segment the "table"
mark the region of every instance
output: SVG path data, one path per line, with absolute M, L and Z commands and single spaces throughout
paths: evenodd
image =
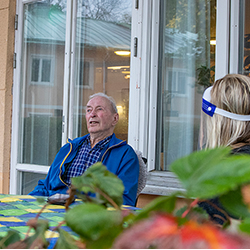
M 11 229 L 16 231 L 20 233 L 20 237 L 23 239 L 28 231 L 29 226 L 26 226 L 26 222 L 31 219 L 36 217 L 36 216 L 44 205 L 45 204 L 38 203 L 35 197 L 28 195 L 0 195 L 0 236 L 5 236 L 7 231 Z M 65 212 L 64 206 L 60 205 L 48 205 L 38 218 L 40 219 L 49 220 L 50 231 L 48 229 L 45 236 L 49 240 L 50 244 L 49 248 L 52 248 L 56 241 L 58 237 L 58 233 L 51 230 L 55 227 L 63 220 Z M 70 231 L 72 230 L 65 225 L 63 225 L 60 227 L 66 231 Z M 30 236 L 34 233 L 33 229 L 29 233 Z
M 44 204 L 38 202 L 36 197 L 28 195 L 8 195 L 0 194 L 0 236 L 5 236 L 8 230 L 12 229 L 20 233 L 21 238 L 23 239 L 28 231 L 29 227 L 26 226 L 26 222 L 31 219 L 36 217 L 36 216 L 40 211 Z M 51 230 L 64 220 L 65 208 L 63 205 L 47 205 L 39 217 L 39 219 L 48 220 L 50 228 L 46 233 L 46 237 L 50 243 L 49 248 L 53 248 L 54 244 L 55 244 L 58 237 L 58 233 Z M 77 237 L 75 233 L 71 231 L 71 229 L 64 224 L 60 227 L 68 232 Z M 128 206 L 123 206 L 123 209 L 137 210 L 139 208 L 135 208 Z M 76 200 L 70 207 L 76 206 L 82 201 Z M 29 233 L 30 236 L 34 233 L 33 229 Z

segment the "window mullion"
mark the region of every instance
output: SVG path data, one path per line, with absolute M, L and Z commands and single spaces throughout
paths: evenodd
M 72 18 L 71 33 L 71 39 L 70 37 L 71 43 L 71 60 L 70 65 L 71 63 L 70 72 L 69 91 L 69 107 L 68 132 L 68 136 L 69 138 L 73 138 L 73 134 L 74 128 L 73 129 L 74 123 L 74 104 L 75 76 L 74 72 L 77 72 L 76 67 L 75 60 L 76 32 L 76 28 L 77 22 L 76 24 L 77 16 L 77 1 L 75 0 L 73 0 L 72 7 L 72 15 L 71 20 Z
M 233 1 L 231 0 L 230 15 L 230 50 L 229 69 L 229 73 L 238 73 L 239 51 L 239 25 L 239 1 Z
M 40 58 L 39 61 L 39 69 L 38 80 L 38 84 L 41 84 L 42 80 L 42 70 L 43 62 L 43 58 Z
M 141 40 L 142 22 L 141 18 L 142 12 L 142 5 L 137 9 L 133 0 L 132 12 L 132 16 L 131 39 L 131 48 L 130 71 L 130 81 L 129 104 L 129 114 L 128 137 L 128 143 L 136 149 L 138 149 L 138 144 L 139 140 L 138 135 L 140 119 L 139 115 L 140 103 L 140 87 L 141 79 L 140 81 L 141 71 Z M 135 48 L 134 41 L 137 40 L 137 44 Z M 135 50 L 137 50 L 136 56 L 135 54 Z
M 158 88 L 157 84 L 158 80 L 158 65 L 159 43 L 159 7 L 160 5 L 158 0 L 154 1 L 152 13 L 152 35 L 151 54 L 151 58 L 150 73 L 151 71 L 150 80 L 150 89 L 149 104 L 150 102 L 149 111 L 149 125 L 148 129 L 149 133 L 148 145 L 148 167 L 149 171 L 154 170 L 155 170 L 156 160 L 156 135 L 157 123 L 156 125 L 157 119 L 157 96 Z
M 216 80 L 228 74 L 229 66 L 229 21 L 230 1 L 228 0 L 217 0 L 216 29 L 216 38 L 215 69 L 215 80 Z
M 11 152 L 11 159 L 10 178 L 10 182 L 11 184 L 9 190 L 10 194 L 15 194 L 17 189 L 17 183 L 16 181 L 17 177 L 17 173 L 16 168 L 18 156 L 18 130 L 19 124 L 18 119 L 20 112 L 20 104 L 19 106 L 20 99 L 19 95 L 20 89 L 20 84 L 16 84 L 21 81 L 21 65 L 22 43 L 22 39 L 23 25 L 19 25 L 17 30 L 15 32 L 15 41 L 16 63 L 16 67 L 14 70 L 14 75 L 13 82 L 14 80 L 13 89 L 13 106 L 12 125 L 12 129 Z M 16 14 L 18 15 L 18 23 L 21 24 L 23 23 L 23 5 L 22 1 L 17 1 L 17 10 Z
M 72 10 L 73 0 L 68 0 L 67 3 L 66 25 L 65 44 L 65 55 L 64 74 L 64 78 L 63 99 L 63 116 L 62 127 L 63 125 L 62 132 L 62 144 L 63 146 L 66 142 L 68 137 L 68 131 L 69 111 L 69 98 L 70 78 L 71 58 L 71 44 L 72 24 Z
M 150 64 L 150 59 L 151 55 L 150 51 L 151 47 L 151 25 L 152 1 L 148 0 L 143 2 L 143 5 L 139 3 L 139 9 L 133 7 L 132 16 L 132 25 L 131 48 L 131 67 L 130 90 L 130 102 L 129 125 L 129 144 L 133 146 L 136 149 L 141 151 L 145 157 L 147 157 L 148 147 L 148 114 L 149 100 Z M 137 38 L 137 55 L 135 56 L 134 42 Z

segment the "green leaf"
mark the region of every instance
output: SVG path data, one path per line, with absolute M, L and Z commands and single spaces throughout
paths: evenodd
M 100 178 L 98 183 L 100 188 L 107 194 L 112 198 L 116 200 L 120 198 L 119 205 L 122 205 L 123 200 L 122 198 L 124 189 L 123 182 L 116 176 L 110 172 L 106 172 L 104 178 Z
M 119 206 L 121 206 L 123 202 L 123 196 L 124 186 L 122 181 L 114 174 L 107 170 L 107 169 L 101 162 L 97 162 L 99 163 L 94 164 L 89 168 L 88 168 L 82 176 L 72 178 L 72 184 L 74 188 L 81 192 L 87 193 L 89 192 L 94 193 L 98 192 L 100 194 L 99 198 L 107 203 L 111 203 L 104 197 L 103 193 L 109 197 Z
M 76 244 L 76 240 L 67 232 L 60 228 L 58 228 L 59 236 L 59 237 L 56 243 L 55 248 L 56 249 L 76 249 L 78 248 Z
M 1 236 L 0 243 L 0 248 L 3 249 L 8 247 L 6 246 L 10 246 L 9 245 L 14 243 L 20 241 L 20 236 L 18 232 L 11 230 L 9 231 L 8 231 L 6 236 L 2 237 Z
M 139 210 L 135 211 L 131 211 L 133 212 L 129 211 L 130 212 L 126 211 L 124 215 L 123 213 L 123 227 L 124 229 L 128 227 L 134 223 L 134 220 L 136 216 L 136 214 L 137 214 L 142 210 Z M 121 212 L 124 213 L 124 210 Z
M 134 221 L 140 220 L 148 217 L 151 213 L 152 212 L 160 211 L 161 212 L 172 213 L 175 207 L 176 200 L 176 196 L 174 195 L 166 197 L 159 197 L 155 199 L 143 208 L 134 219 Z
M 95 244 L 95 248 L 106 248 L 110 247 L 113 240 L 122 229 L 122 220 L 121 211 L 116 210 L 114 211 L 109 211 L 104 207 L 96 204 L 90 203 L 85 203 L 76 206 L 66 212 L 65 219 L 68 226 L 82 238 L 86 240 L 86 244 Z
M 184 212 L 188 209 L 188 206 L 186 205 L 182 207 L 177 210 L 174 215 L 178 217 L 181 217 Z
M 250 160 L 250 155 L 230 155 L 230 148 L 221 147 L 219 148 L 212 149 L 195 152 L 172 163 L 171 169 L 177 176 L 186 190 L 186 196 L 190 198 L 194 197 L 204 199 L 210 198 L 227 193 L 228 191 L 236 189 L 238 185 L 245 183 L 250 181 L 250 170 L 249 166 Z
M 246 205 L 243 201 L 243 199 L 241 194 L 241 190 L 239 187 L 237 190 L 231 191 L 230 192 L 226 194 L 221 196 L 219 199 L 226 211 L 237 218 L 241 218 L 250 217 L 250 213 Z
M 85 172 L 82 176 L 78 176 L 78 177 L 71 178 L 72 186 L 78 190 L 79 191 L 86 193 L 90 192 L 94 193 L 95 192 L 93 183 L 92 183 L 93 181 L 91 177 L 86 175 L 86 173 Z
M 243 232 L 250 234 L 250 218 L 249 217 L 247 218 L 241 222 L 240 226 L 239 224 L 239 229 Z
M 111 230 L 107 231 L 97 240 L 90 241 L 86 241 L 86 249 L 108 249 L 112 247 L 114 241 L 120 233 L 121 232 L 121 228 L 117 229 L 119 230 Z

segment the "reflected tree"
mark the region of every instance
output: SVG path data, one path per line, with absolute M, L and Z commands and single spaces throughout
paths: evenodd
M 205 86 L 209 85 L 212 80 L 213 82 L 213 69 L 215 62 L 215 46 L 210 46 L 210 40 L 215 40 L 216 36 L 216 4 L 217 0 L 195 0 L 191 1 L 183 0 L 172 0 L 167 2 L 165 20 L 166 28 L 169 28 L 174 33 L 181 33 L 185 34 L 189 32 L 192 34 L 197 34 L 196 44 L 191 48 L 195 52 L 196 58 L 196 64 L 197 72 L 198 84 Z M 185 50 L 184 46 L 181 50 Z M 180 50 L 181 54 L 184 52 Z
M 99 20 L 106 21 L 124 23 L 131 24 L 131 1 L 115 0 L 78 0 L 78 16 Z M 67 0 L 44 0 L 47 2 L 57 8 L 63 11 L 66 11 L 67 4 Z

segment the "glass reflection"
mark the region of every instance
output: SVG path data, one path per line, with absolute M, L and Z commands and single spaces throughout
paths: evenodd
M 241 5 L 240 12 L 240 40 L 239 45 L 240 43 L 239 64 L 239 73 L 244 74 L 250 76 L 250 28 L 248 24 L 249 24 L 250 18 L 249 14 L 250 12 L 250 2 L 248 1 L 240 1 L 240 7 Z
M 161 166 L 156 170 L 169 170 L 169 165 L 175 160 L 192 152 L 197 149 L 198 135 L 200 120 L 201 96 L 205 88 L 209 86 L 213 83 L 215 59 L 215 45 L 210 45 L 210 40 L 215 40 L 216 29 L 216 1 L 196 0 L 198 1 L 171 0 L 169 1 L 161 1 L 160 14 L 161 19 L 160 36 L 159 82 L 158 103 L 158 114 L 157 122 L 158 126 L 157 133 L 157 155 L 158 161 L 155 166 Z
M 118 54 L 122 51 L 130 52 L 131 26 L 131 1 L 115 1 L 111 0 L 101 1 L 88 1 L 78 0 L 76 33 L 75 64 L 74 92 L 73 115 L 73 138 L 87 134 L 85 119 L 85 106 L 90 95 L 98 92 L 102 92 L 113 97 L 118 107 L 120 118 L 115 130 L 117 137 L 121 139 L 127 139 L 128 121 L 128 106 L 130 71 L 130 53 L 123 55 Z
M 43 0 L 24 4 L 24 28 L 22 46 L 22 70 L 20 94 L 19 140 L 18 163 L 24 163 L 42 165 L 50 165 L 61 146 L 62 128 L 64 69 L 66 20 L 67 0 Z M 86 134 L 85 115 L 85 108 L 89 95 L 98 92 L 103 92 L 114 97 L 116 101 L 120 115 L 120 119 L 115 132 L 120 139 L 127 139 L 128 119 L 128 105 L 130 70 L 130 55 L 123 56 L 115 54 L 116 51 L 130 51 L 131 25 L 131 1 L 111 0 L 101 1 L 87 1 L 79 0 L 77 8 L 75 34 L 72 26 L 71 30 L 73 35 L 70 39 L 74 40 L 73 52 L 75 60 L 70 64 L 73 71 L 73 81 L 70 94 L 71 100 L 69 109 L 73 109 L 73 133 L 72 138 Z
M 61 145 L 62 129 L 63 91 L 63 76 L 64 62 L 65 40 L 65 28 L 66 12 L 65 5 L 66 1 L 53 1 L 45 0 L 42 1 L 25 4 L 23 16 L 24 21 L 23 28 L 24 26 L 22 46 L 22 72 L 20 92 L 19 140 L 19 146 L 18 163 L 24 163 L 42 165 L 50 165 L 59 149 Z

